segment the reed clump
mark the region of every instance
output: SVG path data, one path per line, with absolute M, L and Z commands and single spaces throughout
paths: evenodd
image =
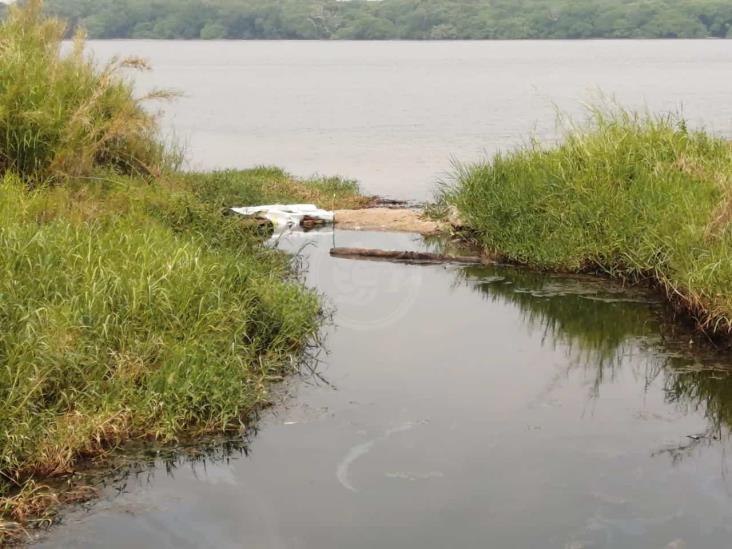
M 157 175 L 174 160 L 159 139 L 155 116 L 143 107 L 144 100 L 169 98 L 172 94 L 162 91 L 153 92 L 144 97 L 135 97 L 132 84 L 125 77 L 126 69 L 143 70 L 148 68 L 144 60 L 135 58 L 115 59 L 105 65 L 97 65 L 85 51 L 83 33 L 78 33 L 71 48 L 64 54 L 61 41 L 65 28 L 63 22 L 43 16 L 41 0 L 29 0 L 21 5 L 10 6 L 8 15 L 0 24 L 0 174 L 9 170 L 21 176 L 31 185 L 62 181 L 72 177 L 87 176 L 99 167 L 112 168 L 121 173 L 145 175 Z
M 640 114 L 614 107 L 592 109 L 586 125 L 570 126 L 559 145 L 544 146 L 535 141 L 512 152 L 501 153 L 488 161 L 456 169 L 454 182 L 443 189 L 440 200 L 455 207 L 472 236 L 490 253 L 506 260 L 549 270 L 602 273 L 631 282 L 650 281 L 661 286 L 677 309 L 691 316 L 706 332 L 726 335 L 732 332 L 732 167 L 731 143 L 702 131 L 690 130 L 681 116 Z

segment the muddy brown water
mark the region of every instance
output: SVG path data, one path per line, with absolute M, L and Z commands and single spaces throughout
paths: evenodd
M 336 232 L 285 237 L 279 244 L 306 257 L 308 283 L 322 293 L 335 311 L 332 324 L 325 329 L 325 349 L 318 376 L 304 375 L 289 381 L 284 402 L 265 413 L 245 452 L 220 449 L 207 459 L 159 461 L 135 475 L 108 484 L 95 504 L 67 512 L 61 525 L 51 530 L 39 545 L 51 547 L 261 547 L 265 548 L 478 547 L 513 548 L 727 548 L 732 538 L 732 482 L 728 477 L 728 427 L 732 419 L 732 378 L 719 357 L 691 353 L 687 339 L 669 338 L 656 295 L 589 278 L 542 275 L 509 267 L 420 266 L 329 258 L 330 245 L 423 250 L 420 239 L 410 234 Z

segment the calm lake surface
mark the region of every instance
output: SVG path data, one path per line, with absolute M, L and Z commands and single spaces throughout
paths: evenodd
M 591 278 L 544 275 L 509 267 L 417 266 L 330 258 L 330 245 L 422 250 L 427 245 L 414 235 L 338 231 L 285 236 L 279 246 L 303 254 L 306 283 L 321 292 L 333 316 L 326 328 L 317 374 L 295 377 L 283 387 L 284 403 L 264 413 L 258 433 L 239 444 L 213 445 L 210 453 L 154 460 L 122 470 L 88 509 L 74 509 L 40 544 L 50 547 L 457 548 L 566 549 L 599 548 L 719 549 L 732 545 L 732 490 L 729 428 L 732 418 L 732 359 L 704 351 L 666 321 L 657 295 Z M 684 101 L 688 115 L 722 133 L 729 131 L 732 79 L 728 63 L 732 42 L 683 42 L 404 44 L 94 42 L 99 53 L 143 51 L 159 68 L 145 83 L 185 88 L 189 96 L 172 110 L 169 123 L 190 140 L 194 161 L 211 168 L 274 162 L 300 174 L 340 172 L 360 178 L 368 191 L 425 198 L 436 175 L 447 167 L 449 153 L 468 159 L 518 140 L 532 126 L 551 136 L 553 101 L 571 107 L 592 84 L 617 93 L 626 102 L 668 109 Z
M 555 135 L 556 110 L 577 114 L 582 112 L 581 102 L 596 100 L 600 91 L 627 106 L 656 111 L 682 110 L 691 122 L 732 138 L 732 41 L 704 40 L 696 41 L 348 42 L 228 42 L 100 41 L 91 44 L 101 60 L 114 55 L 142 55 L 150 60 L 155 70 L 138 78 L 143 87 L 158 86 L 182 91 L 186 95 L 166 108 L 168 125 L 187 146 L 192 166 L 200 168 L 243 167 L 273 163 L 300 175 L 339 174 L 360 180 L 367 192 L 419 200 L 430 198 L 435 182 L 451 169 L 451 158 L 466 162 L 525 141 L 531 133 L 550 138 Z

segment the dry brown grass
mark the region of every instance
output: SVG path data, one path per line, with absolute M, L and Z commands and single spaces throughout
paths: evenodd
M 30 528 L 36 529 L 50 527 L 54 522 L 58 510 L 63 506 L 84 503 L 98 496 L 98 490 L 92 486 L 86 485 L 75 486 L 58 491 L 49 486 L 30 481 L 24 484 L 20 490 L 12 496 L 0 497 L 0 515 L 10 520 L 0 519 L 0 545 L 10 545 L 32 541 L 33 537 Z

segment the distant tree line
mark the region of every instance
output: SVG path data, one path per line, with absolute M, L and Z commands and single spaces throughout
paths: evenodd
M 46 7 L 48 11 L 69 21 L 69 33 L 79 26 L 85 27 L 91 38 L 229 39 L 415 39 L 569 39 L 592 38 L 732 38 L 732 0 L 383 0 L 379 1 L 299 0 L 47 0 Z

